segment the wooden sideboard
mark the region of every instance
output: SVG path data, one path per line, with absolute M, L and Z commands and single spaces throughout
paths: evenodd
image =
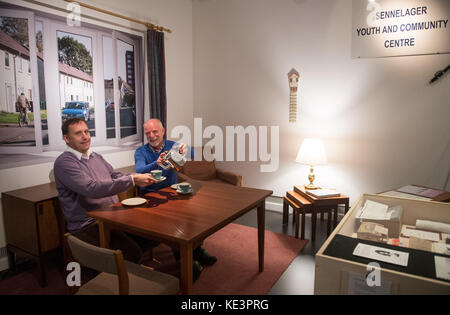
M 47 286 L 45 266 L 44 265 L 44 256 L 49 253 L 55 251 L 61 251 L 60 229 L 58 217 L 59 202 L 56 184 L 54 182 L 35 186 L 2 193 L 2 208 L 9 263 L 11 269 L 15 269 L 15 261 L 16 255 L 34 260 L 37 264 L 38 275 L 38 279 L 41 286 Z M 120 200 L 136 196 L 136 189 L 132 189 L 118 195 Z M 134 166 L 116 169 L 124 173 L 131 173 L 135 172 Z

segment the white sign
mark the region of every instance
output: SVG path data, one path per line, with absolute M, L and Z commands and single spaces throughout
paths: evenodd
M 405 55 L 436 54 L 450 53 L 450 0 L 353 0 L 352 13 L 352 58 L 400 56 Z

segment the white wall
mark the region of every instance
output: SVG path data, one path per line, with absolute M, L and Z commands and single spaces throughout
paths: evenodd
M 450 152 L 450 87 L 448 75 L 432 86 L 426 84 L 436 71 L 445 68 L 450 62 L 450 54 L 372 59 L 351 59 L 351 36 L 352 6 L 350 0 L 193 0 L 194 74 L 194 117 L 203 117 L 203 126 L 216 125 L 223 127 L 227 125 L 280 125 L 280 167 L 277 173 L 259 173 L 259 162 L 220 163 L 222 167 L 243 174 L 246 186 L 272 189 L 275 195 L 282 196 L 295 184 L 306 183 L 309 167 L 294 163 L 295 157 L 303 139 L 307 137 L 318 137 L 324 140 L 329 162 L 328 166 L 316 167 L 316 180 L 318 184 L 333 187 L 350 196 L 352 204 L 362 192 L 374 193 L 412 183 L 442 188 L 449 170 Z M 300 72 L 298 123 L 288 124 L 289 91 L 287 74 L 293 66 Z

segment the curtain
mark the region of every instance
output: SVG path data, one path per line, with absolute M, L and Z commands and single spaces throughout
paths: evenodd
M 166 88 L 165 61 L 164 34 L 165 33 L 149 29 L 147 32 L 147 41 L 148 45 L 147 54 L 149 85 L 150 113 L 150 118 L 156 118 L 160 119 L 166 129 L 167 127 L 167 111 Z

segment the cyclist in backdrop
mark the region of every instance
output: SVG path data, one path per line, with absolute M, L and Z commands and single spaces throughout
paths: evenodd
M 20 114 L 25 115 L 25 122 L 27 125 L 29 121 L 28 116 L 28 109 L 30 104 L 29 103 L 28 99 L 26 98 L 24 93 L 20 93 L 22 94 L 18 97 L 17 104 L 17 106 Z

